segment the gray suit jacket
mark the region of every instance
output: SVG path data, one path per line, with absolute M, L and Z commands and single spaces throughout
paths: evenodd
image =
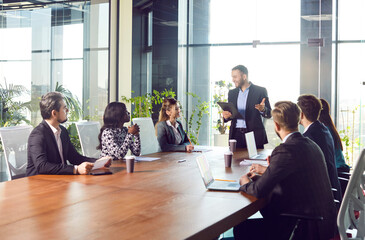
M 185 146 L 190 144 L 189 140 L 182 126 L 181 122 L 177 121 L 179 124 L 178 130 L 181 136 L 182 140 L 180 144 L 175 144 L 175 135 L 173 130 L 172 127 L 167 125 L 166 121 L 162 121 L 158 123 L 157 124 L 157 138 L 160 145 L 161 149 L 163 152 L 174 151 L 185 151 Z

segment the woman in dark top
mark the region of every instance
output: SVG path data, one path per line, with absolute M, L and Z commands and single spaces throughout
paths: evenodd
M 320 113 L 319 121 L 323 123 L 329 130 L 334 141 L 335 151 L 335 161 L 338 174 L 339 177 L 349 178 L 348 171 L 349 173 L 350 168 L 345 162 L 344 156 L 342 150 L 343 152 L 343 148 L 341 140 L 333 121 L 330 115 L 330 107 L 328 102 L 324 99 L 320 99 L 320 100 L 322 104 L 322 110 Z M 342 190 L 343 195 L 344 194 L 346 187 L 346 182 L 342 181 L 340 181 Z
M 180 117 L 180 108 L 178 103 L 176 99 L 172 98 L 165 98 L 161 108 L 159 117 L 159 121 L 156 126 L 157 137 L 162 151 L 185 151 L 190 152 L 195 148 L 190 143 L 189 139 L 182 126 L 181 122 L 176 119 Z
M 104 124 L 100 130 L 99 139 L 100 145 L 96 148 L 101 150 L 101 157 L 106 156 L 111 156 L 114 160 L 121 159 L 125 156 L 128 150 L 130 149 L 132 153 L 137 156 L 140 155 L 140 144 L 139 129 L 138 125 L 129 126 L 128 128 L 123 126 L 125 123 L 130 121 L 130 114 L 127 110 L 125 104 L 120 102 L 112 102 L 107 105 L 105 110 L 103 118 Z

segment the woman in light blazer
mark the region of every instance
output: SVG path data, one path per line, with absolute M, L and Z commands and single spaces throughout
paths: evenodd
M 162 151 L 166 152 L 169 151 L 183 151 L 190 152 L 195 148 L 190 143 L 189 139 L 182 126 L 181 122 L 176 119 L 180 117 L 180 108 L 178 103 L 176 99 L 172 98 L 165 98 L 160 111 L 159 120 L 156 126 L 157 137 Z

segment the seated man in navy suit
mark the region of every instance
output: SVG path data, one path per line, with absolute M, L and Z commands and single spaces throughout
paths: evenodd
M 336 210 L 329 180 L 323 154 L 318 146 L 311 140 L 303 136 L 298 130 L 298 126 L 300 119 L 300 109 L 296 104 L 289 101 L 283 101 L 275 104 L 275 108 L 272 112 L 275 127 L 275 131 L 282 140 L 282 144 L 275 148 L 272 153 L 269 166 L 263 171 L 261 176 L 257 175 L 257 170 L 253 165 L 249 173 L 241 177 L 240 182 L 241 186 L 241 190 L 258 198 L 267 198 L 268 203 L 260 212 L 264 218 L 247 220 L 238 225 L 234 229 L 235 239 L 288 239 L 295 224 L 298 219 L 285 216 L 282 214 L 291 214 L 312 217 L 323 217 L 323 221 L 318 221 L 314 220 L 310 221 L 303 220 L 297 229 L 295 239 L 329 239 L 333 237 L 336 227 Z
M 341 202 L 342 198 L 341 188 L 339 183 L 337 169 L 335 163 L 335 155 L 334 142 L 330 132 L 329 132 L 328 128 L 318 121 L 319 117 L 322 107 L 321 101 L 313 95 L 308 94 L 299 96 L 298 101 L 298 105 L 302 111 L 300 124 L 305 128 L 303 135 L 309 138 L 315 142 L 321 149 L 324 155 L 326 163 L 327 169 L 331 184 L 332 188 L 338 190 L 334 192 L 334 198 Z
M 59 125 L 67 121 L 67 115 L 68 111 L 62 94 L 57 92 L 50 92 L 41 97 L 40 109 L 43 120 L 31 133 L 28 139 L 28 163 L 26 173 L 29 176 L 40 174 L 88 174 L 92 168 L 96 159 L 83 156 L 76 151 L 70 140 L 67 130 L 63 126 Z M 67 159 L 72 165 L 67 164 Z

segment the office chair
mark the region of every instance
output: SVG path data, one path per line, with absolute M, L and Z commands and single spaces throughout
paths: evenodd
M 88 122 L 79 122 L 75 123 L 79 137 L 82 151 L 83 155 L 88 157 L 95 158 L 99 158 L 100 156 L 100 151 L 95 148 L 99 145 L 98 135 L 100 131 L 100 123 L 98 122 L 90 121 Z
M 140 134 L 139 132 L 141 143 L 141 155 L 144 155 L 159 152 L 161 151 L 160 146 L 157 139 L 154 126 L 152 120 L 152 118 L 133 118 L 132 120 L 133 124 L 137 124 L 140 128 Z
M 26 176 L 27 158 L 27 154 L 28 138 L 33 128 L 32 126 L 16 126 L 12 127 L 6 127 L 0 128 L 0 134 L 2 145 L 4 152 L 7 169 L 7 173 L 10 180 L 21 178 Z
M 349 182 L 344 195 L 337 219 L 337 223 L 341 239 L 365 239 L 365 173 L 364 175 L 365 167 L 365 149 L 363 149 L 360 155 L 357 163 L 350 178 Z

